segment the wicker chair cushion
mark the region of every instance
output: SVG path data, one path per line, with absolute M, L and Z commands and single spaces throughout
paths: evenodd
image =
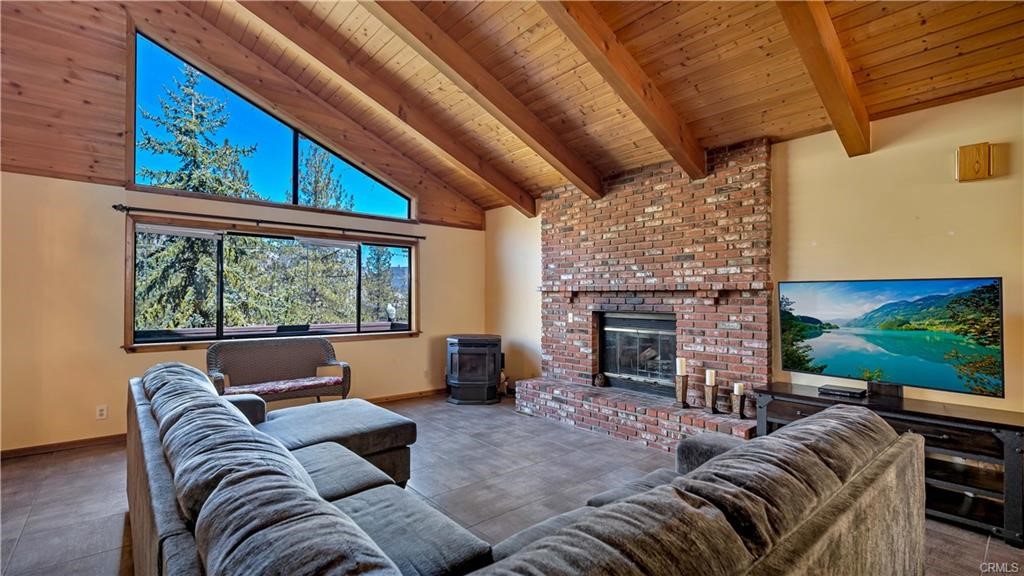
M 344 383 L 344 378 L 335 376 L 327 376 L 317 377 L 310 377 L 266 382 L 244 385 L 235 385 L 225 388 L 224 395 L 230 395 L 243 394 L 270 395 L 334 387 L 342 387 Z

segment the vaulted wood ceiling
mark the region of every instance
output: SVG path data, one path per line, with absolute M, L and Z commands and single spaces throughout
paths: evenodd
M 1024 2 L 845 2 L 776 4 L 771 2 L 430 2 L 217 2 L 170 3 L 2 3 L 3 169 L 125 184 L 126 102 L 129 55 L 128 20 L 173 51 L 307 131 L 379 177 L 415 196 L 421 221 L 476 227 L 482 224 L 482 210 L 509 204 L 530 215 L 542 191 L 571 182 L 595 198 L 601 194 L 601 179 L 642 165 L 674 160 L 695 178 L 703 175 L 703 150 L 763 136 L 779 141 L 835 128 L 851 156 L 871 150 L 868 121 L 1024 84 Z

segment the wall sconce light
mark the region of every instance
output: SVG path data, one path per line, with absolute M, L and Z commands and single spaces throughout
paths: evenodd
M 956 180 L 962 182 L 987 179 L 992 176 L 994 171 L 992 164 L 993 157 L 991 147 L 988 142 L 962 146 L 957 149 Z

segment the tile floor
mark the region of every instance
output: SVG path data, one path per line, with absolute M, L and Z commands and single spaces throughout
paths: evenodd
M 674 462 L 670 454 L 515 413 L 511 401 L 495 406 L 456 406 L 445 403 L 440 396 L 392 403 L 386 406 L 417 421 L 420 438 L 413 448 L 413 470 L 409 488 L 487 541 L 496 542 L 536 522 L 582 505 L 589 496 Z M 124 446 L 101 446 L 7 460 L 0 467 L 3 575 L 8 576 L 43 575 L 126 575 L 131 573 L 131 547 L 124 488 L 126 471 Z M 1024 562 L 1024 553 L 987 536 L 928 521 L 928 575 L 935 576 L 975 575 L 982 573 L 982 562 Z

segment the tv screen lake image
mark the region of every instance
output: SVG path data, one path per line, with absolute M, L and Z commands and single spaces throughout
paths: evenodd
M 1002 342 L 1001 283 L 997 278 L 963 279 L 797 282 L 780 282 L 779 289 L 782 365 L 784 370 L 1000 397 L 1004 396 Z

